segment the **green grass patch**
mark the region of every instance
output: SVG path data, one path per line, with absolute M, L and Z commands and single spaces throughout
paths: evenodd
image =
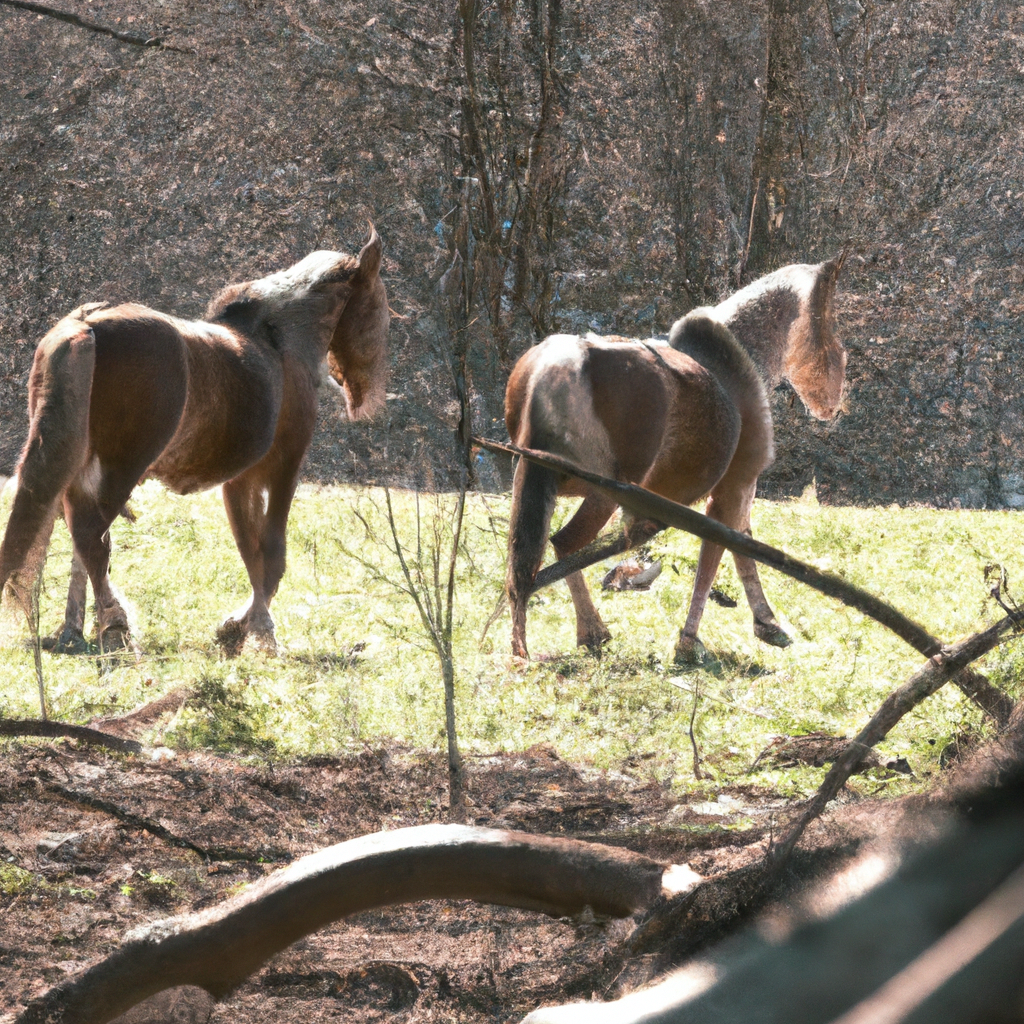
M 564 758 L 610 769 L 627 762 L 680 790 L 693 786 L 689 727 L 697 689 L 695 731 L 712 784 L 755 784 L 797 797 L 815 789 L 822 770 L 747 772 L 772 735 L 823 731 L 849 735 L 858 730 L 890 691 L 920 666 L 922 658 L 872 620 L 768 569 L 762 575 L 768 598 L 796 640 L 786 651 L 767 647 L 753 637 L 748 609 L 730 560 L 724 561 L 717 586 L 739 599 L 736 609 L 709 605 L 700 634 L 715 662 L 683 675 L 670 658 L 688 604 L 699 541 L 676 531 L 657 538 L 650 548 L 665 568 L 650 592 L 602 594 L 597 584 L 607 565 L 588 571 L 598 604 L 615 637 L 599 657 L 576 650 L 571 602 L 560 584 L 535 596 L 529 608 L 528 631 L 533 663 L 511 663 L 507 614 L 480 637 L 503 589 L 508 496 L 472 495 L 469 500 L 458 586 L 455 649 L 460 737 L 466 750 L 513 750 L 550 742 Z M 439 667 L 402 582 L 396 558 L 378 539 L 388 535 L 381 492 L 370 489 L 302 487 L 289 522 L 289 567 L 273 607 L 281 653 L 225 659 L 212 639 L 218 623 L 248 598 L 248 582 L 216 493 L 179 498 L 148 482 L 132 500 L 138 521 L 114 523 L 112 577 L 132 605 L 143 659 L 122 661 L 102 673 L 96 658 L 42 655 L 52 717 L 72 722 L 127 711 L 181 684 L 196 694 L 171 724 L 165 740 L 181 748 L 209 748 L 265 758 L 331 752 L 387 737 L 420 748 L 441 749 L 445 732 Z M 756 503 L 754 535 L 878 594 L 947 642 L 980 629 L 1001 614 L 988 595 L 985 566 L 1000 563 L 1013 583 L 1024 578 L 1020 513 L 819 507 L 810 501 Z M 979 714 L 956 690 L 947 686 L 901 723 L 885 743 L 885 752 L 906 756 L 920 778 L 935 769 L 939 752 L 955 733 L 984 727 Z M 0 659 L 0 713 L 12 718 L 38 715 L 35 676 L 23 618 L 8 608 Z M 69 537 L 60 522 L 54 532 L 43 590 L 42 631 L 54 632 L 62 619 L 70 557 Z M 993 682 L 1019 697 L 1024 687 L 1024 644 L 1017 639 L 995 650 L 981 665 Z M 401 535 L 410 550 L 427 543 L 435 512 L 434 498 L 421 498 L 418 532 L 414 494 L 394 494 Z
M 28 893 L 40 887 L 41 880 L 30 872 L 14 864 L 8 863 L 0 863 L 0 894 L 10 897 Z

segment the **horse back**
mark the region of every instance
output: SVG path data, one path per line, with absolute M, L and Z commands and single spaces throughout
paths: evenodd
M 654 434 L 667 406 L 661 383 L 625 345 L 608 360 L 586 339 L 568 335 L 553 335 L 526 352 L 513 369 L 506 392 L 506 425 L 515 444 L 551 452 L 598 473 L 632 479 L 648 464 L 657 446 Z M 615 388 L 615 378 L 625 373 L 636 387 L 631 397 L 644 403 L 648 429 L 637 429 L 637 409 L 630 415 L 630 397 Z
M 513 371 L 506 394 L 506 423 L 514 443 L 556 453 L 595 472 L 646 485 L 656 480 L 661 494 L 689 503 L 708 491 L 727 468 L 740 435 L 741 415 L 713 373 L 685 353 L 615 338 L 553 336 L 527 352 Z M 565 484 L 562 493 L 578 493 L 572 484 Z

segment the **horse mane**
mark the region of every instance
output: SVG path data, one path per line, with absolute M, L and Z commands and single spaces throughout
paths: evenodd
M 205 315 L 206 321 L 239 326 L 248 326 L 271 314 L 290 300 L 300 298 L 323 286 L 350 282 L 360 270 L 358 257 L 337 252 L 317 251 L 285 270 L 260 279 L 228 285 L 217 294 L 208 305 Z
M 702 307 L 692 311 L 674 324 L 669 339 L 669 346 L 690 356 L 702 365 L 720 370 L 729 377 L 747 384 L 756 391 L 764 394 L 765 388 L 763 378 L 750 355 L 729 328 L 714 317 L 714 310 L 708 307 Z
M 301 306 L 318 290 L 330 285 L 344 284 L 352 280 L 360 270 L 358 258 L 338 252 L 316 251 L 292 267 L 260 279 L 228 285 L 211 300 L 204 315 L 206 321 L 227 327 L 253 338 L 260 334 L 273 348 L 280 348 L 279 332 L 275 327 L 287 329 L 284 325 L 294 320 L 297 299 Z
M 209 303 L 204 315 L 206 321 L 234 328 L 246 334 L 251 334 L 266 312 L 263 299 L 253 293 L 250 282 L 226 286 Z

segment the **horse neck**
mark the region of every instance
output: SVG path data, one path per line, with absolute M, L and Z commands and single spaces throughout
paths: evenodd
M 715 307 L 712 315 L 727 326 L 748 353 L 761 376 L 768 391 L 774 389 L 784 377 L 789 351 L 797 333 L 794 329 L 805 312 L 805 300 L 788 277 L 776 272 L 741 290 Z

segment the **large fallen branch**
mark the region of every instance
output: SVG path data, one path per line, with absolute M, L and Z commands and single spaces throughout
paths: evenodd
M 136 1004 L 168 988 L 197 985 L 218 999 L 226 995 L 275 953 L 313 931 L 343 917 L 385 905 L 439 898 L 467 899 L 567 916 L 589 907 L 599 914 L 623 917 L 649 905 L 660 894 L 664 865 L 631 852 L 594 844 L 454 825 L 431 825 L 380 833 L 339 844 L 297 861 L 225 903 L 200 914 L 164 920 L 129 934 L 121 947 L 106 959 L 33 1001 L 17 1019 L 15 1024 L 105 1024 Z
M 29 719 L 25 720 L 11 719 L 0 719 L 0 736 L 19 737 L 71 738 L 89 744 L 103 746 L 120 752 L 140 753 L 143 745 L 137 741 L 97 730 L 89 727 L 67 724 L 50 720 Z
M 931 658 L 943 650 L 943 644 L 922 626 L 879 598 L 833 574 L 820 570 L 750 536 L 733 530 L 698 512 L 640 487 L 587 471 L 567 460 L 542 452 L 474 437 L 474 443 L 490 451 L 520 456 L 554 471 L 576 477 L 613 497 L 618 504 L 638 518 L 680 529 L 762 563 L 858 610 L 887 628 L 924 656 Z M 572 573 L 625 550 L 631 545 L 627 534 L 597 542 L 537 573 L 535 588 L 548 585 Z M 953 682 L 1001 725 L 1008 720 L 1013 708 L 1012 700 L 977 673 L 962 671 L 955 674 Z
M 810 921 L 783 939 L 765 937 L 752 930 L 655 985 L 608 1003 L 588 1003 L 540 1009 L 530 1014 L 522 1024 L 756 1024 L 782 1021 L 808 1024 L 954 1024 L 964 1021 L 1019 1021 L 1024 959 L 1024 790 L 1019 774 L 1014 785 L 990 795 L 938 843 L 917 855 L 889 879 L 831 918 Z

